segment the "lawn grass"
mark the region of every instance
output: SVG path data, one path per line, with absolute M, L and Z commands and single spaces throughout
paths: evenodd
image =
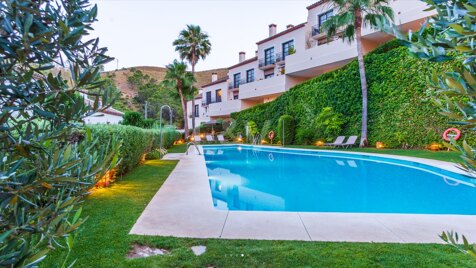
M 285 241 L 224 240 L 218 239 L 192 239 L 128 235 L 129 231 L 147 204 L 176 165 L 177 161 L 150 160 L 127 175 L 109 188 L 97 190 L 86 199 L 83 206 L 83 216 L 90 216 L 75 243 L 71 259 L 77 259 L 76 267 L 211 267 L 370 267 L 474 267 L 475 263 L 467 256 L 460 253 L 450 246 L 429 244 L 424 245 L 412 244 L 358 243 L 340 243 Z M 124 257 L 133 243 L 147 244 L 169 250 L 171 254 L 140 259 L 129 260 Z M 42 267 L 50 267 L 60 262 L 60 251 L 47 258 Z M 189 248 L 195 245 L 207 245 L 207 252 L 199 257 L 194 256 Z
M 168 153 L 185 153 L 187 144 L 182 144 L 180 145 L 175 145 L 172 147 L 168 149 L 167 150 Z

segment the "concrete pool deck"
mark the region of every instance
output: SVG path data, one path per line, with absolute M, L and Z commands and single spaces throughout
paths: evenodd
M 206 169 L 204 155 L 198 155 L 192 148 L 190 155 L 180 154 L 171 154 L 163 158 L 172 160 L 179 159 L 179 163 L 147 206 L 131 230 L 129 234 L 167 236 L 197 238 L 246 239 L 271 240 L 333 241 L 364 242 L 419 243 L 444 243 L 438 236 L 443 231 L 449 231 L 453 230 L 465 235 L 469 241 L 476 241 L 476 215 L 446 215 L 400 214 L 352 213 L 278 212 L 244 211 L 235 211 L 219 210 L 214 208 Z M 450 170 L 457 171 L 453 164 L 447 162 L 409 157 L 394 156 L 395 158 L 421 162 L 427 164 L 435 165 L 441 168 Z

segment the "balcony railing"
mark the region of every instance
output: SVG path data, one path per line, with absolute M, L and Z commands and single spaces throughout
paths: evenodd
M 243 81 L 244 80 L 242 80 L 235 82 L 231 82 L 229 83 L 229 87 L 227 87 L 231 90 L 232 89 L 239 88 L 239 85 L 244 84 Z
M 210 104 L 219 103 L 222 101 L 221 98 L 221 96 L 219 99 L 213 100 L 213 99 L 208 101 L 204 100 L 206 101 L 202 101 L 202 106 L 206 106 Z
M 260 59 L 259 62 L 259 68 L 267 67 L 270 66 L 270 67 L 274 65 L 276 63 L 276 59 L 274 58 L 270 58 L 272 59 Z
M 323 33 L 322 28 L 318 25 L 314 25 L 316 26 L 312 26 L 312 32 L 311 30 L 312 36 L 316 36 L 321 34 Z

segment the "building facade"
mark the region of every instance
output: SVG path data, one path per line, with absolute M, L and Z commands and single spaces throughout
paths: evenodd
M 238 63 L 228 68 L 228 77 L 217 78 L 213 73 L 211 83 L 201 86 L 201 94 L 196 98 L 194 110 L 189 101 L 189 125 L 191 125 L 191 117 L 196 116 L 196 125 L 219 118 L 227 119 L 231 114 L 261 103 L 265 103 L 273 100 L 283 93 L 296 85 L 315 77 L 343 66 L 357 57 L 356 42 L 343 41 L 339 31 L 334 38 L 328 39 L 326 35 L 322 30 L 322 24 L 337 12 L 331 1 L 321 0 L 307 7 L 308 13 L 307 21 L 297 25 L 287 25 L 283 31 L 277 33 L 277 25 L 270 24 L 268 37 L 256 43 L 257 49 L 253 57 L 246 59 L 245 51 L 239 53 Z M 402 32 L 419 29 L 427 17 L 434 15 L 435 11 L 424 11 L 427 4 L 418 0 L 391 0 L 389 4 L 394 12 L 394 22 Z M 367 27 L 362 30 L 362 42 L 364 54 L 368 53 L 394 37 L 374 29 Z

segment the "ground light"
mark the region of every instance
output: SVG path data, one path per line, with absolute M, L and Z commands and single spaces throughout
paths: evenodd
M 316 141 L 315 145 L 320 147 L 324 146 L 324 142 L 320 140 L 318 141 Z
M 376 147 L 377 149 L 381 149 L 385 148 L 384 143 L 379 141 L 380 142 L 376 142 Z
M 430 144 L 428 148 L 432 151 L 438 151 L 440 149 L 440 145 L 439 144 L 435 142 L 435 143 Z

